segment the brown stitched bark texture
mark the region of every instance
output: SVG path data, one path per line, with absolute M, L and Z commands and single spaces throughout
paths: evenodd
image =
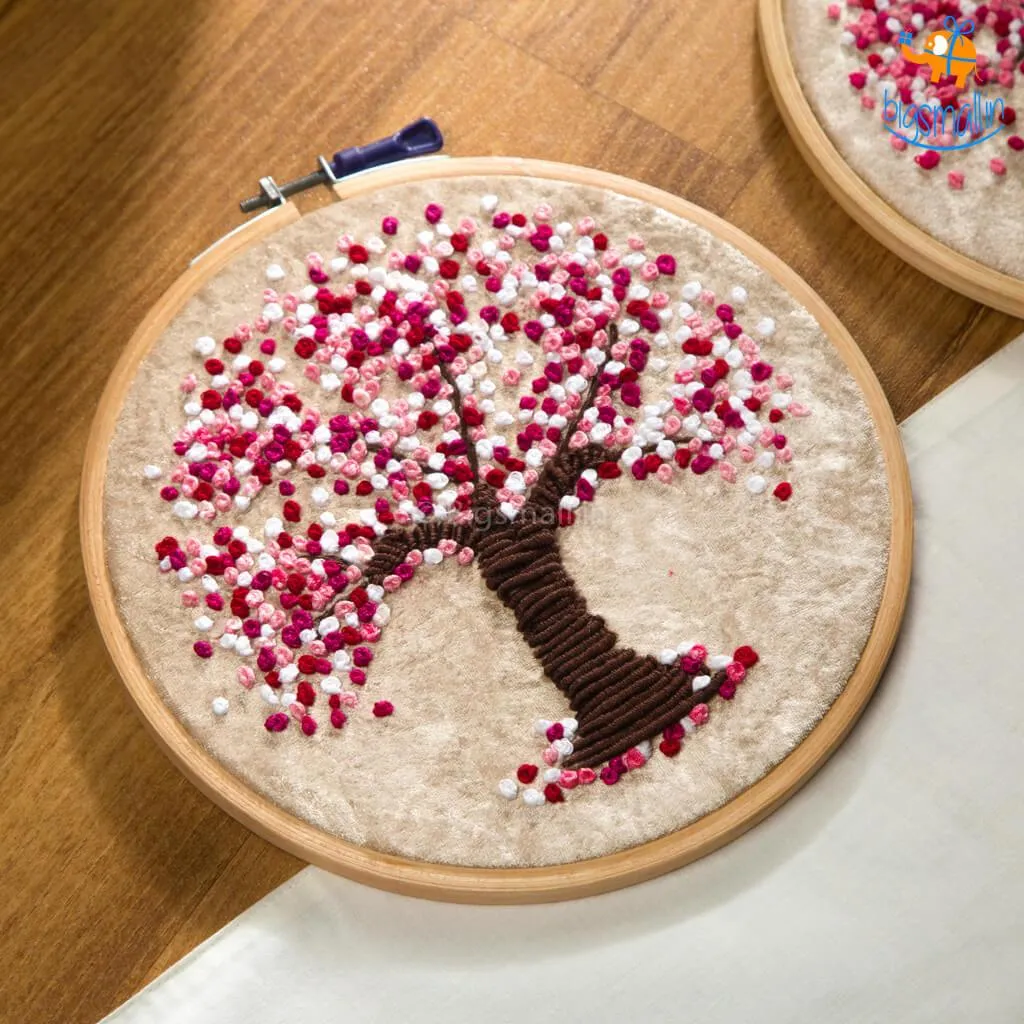
M 520 515 L 509 521 L 498 509 L 493 490 L 483 483 L 477 483 L 473 524 L 457 525 L 434 519 L 411 528 L 391 528 L 377 543 L 374 555 L 366 570 L 366 581 L 379 585 L 412 550 L 433 547 L 446 538 L 473 549 L 485 583 L 515 615 L 518 628 L 550 680 L 567 696 L 579 724 L 573 752 L 565 762 L 566 767 L 595 766 L 624 752 L 683 718 L 694 706 L 715 696 L 726 677 L 724 671 L 687 673 L 678 664 L 668 665 L 621 645 L 602 617 L 592 614 L 563 563 L 557 537 L 558 502 L 571 491 L 583 470 L 620 458 L 621 454 L 593 445 L 578 450 L 562 449 L 545 467 Z M 695 691 L 694 678 L 710 674 L 710 683 Z

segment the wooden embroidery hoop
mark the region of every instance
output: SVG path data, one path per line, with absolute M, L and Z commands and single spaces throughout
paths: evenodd
M 758 0 L 758 32 L 761 50 L 770 85 L 784 122 L 800 153 L 829 193 L 850 216 L 875 239 L 910 265 L 942 284 L 977 301 L 1018 317 L 1024 317 L 1024 281 L 991 268 L 953 249 L 910 222 L 885 201 L 853 170 L 835 147 L 815 115 L 801 87 L 790 55 L 783 14 L 784 0 Z
M 402 894 L 463 903 L 515 903 L 548 902 L 597 894 L 650 879 L 710 853 L 757 824 L 803 785 L 845 738 L 873 692 L 892 649 L 903 614 L 909 582 L 912 548 L 912 513 L 909 477 L 898 429 L 878 381 L 858 347 L 823 301 L 784 263 L 733 226 L 678 197 L 630 179 L 587 168 L 534 160 L 489 157 L 427 160 L 375 170 L 333 186 L 341 201 L 387 186 L 428 179 L 478 175 L 509 175 L 552 179 L 610 190 L 645 201 L 693 222 L 737 248 L 785 287 L 817 320 L 861 388 L 883 448 L 892 507 L 891 546 L 886 578 L 876 619 L 861 658 L 842 693 L 806 738 L 776 767 L 736 798 L 677 832 L 614 854 L 562 865 L 510 869 L 461 867 L 417 861 L 375 851 L 323 832 L 263 798 L 217 761 L 192 737 L 162 699 L 144 669 L 120 619 L 105 556 L 103 494 L 108 449 L 122 405 L 143 358 L 187 300 L 239 252 L 301 216 L 289 202 L 244 225 L 198 258 L 159 300 L 135 332 L 106 386 L 91 430 L 83 472 L 80 517 L 84 561 L 93 608 L 110 655 L 144 721 L 174 763 L 216 804 L 263 838 L 310 863 L 361 882 Z

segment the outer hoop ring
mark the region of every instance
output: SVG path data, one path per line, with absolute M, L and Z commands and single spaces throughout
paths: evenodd
M 338 183 L 334 189 L 342 201 L 387 186 L 428 179 L 478 175 L 522 176 L 552 179 L 607 189 L 648 202 L 695 223 L 734 246 L 788 290 L 815 317 L 863 391 L 883 448 L 892 510 L 889 562 L 878 613 L 860 660 L 841 694 L 803 742 L 770 772 L 727 804 L 674 833 L 618 853 L 564 865 L 509 869 L 459 867 L 412 860 L 375 851 L 322 832 L 257 794 L 204 750 L 169 709 L 145 671 L 119 617 L 105 554 L 103 496 L 108 449 L 122 405 L 143 359 L 183 304 L 239 251 L 300 217 L 289 203 L 267 214 L 205 253 L 165 292 L 132 336 L 105 389 L 91 429 L 83 472 L 80 511 L 82 547 L 91 601 L 108 651 L 147 727 L 173 761 L 197 787 L 224 810 L 265 839 L 308 862 L 360 882 L 399 893 L 447 901 L 482 904 L 547 902 L 593 895 L 647 880 L 712 852 L 762 820 L 804 784 L 839 745 L 861 713 L 876 686 L 893 647 L 906 603 L 912 555 L 912 510 L 909 477 L 898 428 L 876 377 L 856 344 L 818 295 L 786 264 L 736 228 L 685 200 L 630 179 L 583 167 L 526 159 L 487 157 L 434 160 L 380 169 Z

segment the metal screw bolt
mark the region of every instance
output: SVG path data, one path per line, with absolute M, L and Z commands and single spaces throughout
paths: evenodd
M 308 174 L 279 185 L 269 176 L 260 179 L 260 194 L 247 198 L 240 203 L 240 208 L 243 213 L 247 214 L 263 208 L 283 203 L 286 198 L 318 185 L 331 183 L 338 180 L 329 163 L 324 157 L 320 156 L 318 160 L 320 165 L 319 169 Z

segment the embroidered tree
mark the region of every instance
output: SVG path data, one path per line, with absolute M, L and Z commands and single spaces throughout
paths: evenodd
M 450 557 L 477 566 L 486 584 L 509 610 L 548 678 L 566 696 L 576 718 L 541 726 L 551 744 L 544 757 L 570 785 L 606 761 L 605 782 L 647 758 L 645 741 L 663 732 L 662 751 L 678 753 L 684 723 L 702 720 L 713 696 L 729 698 L 757 657 L 749 646 L 716 658 L 692 643 L 654 656 L 627 649 L 588 604 L 564 565 L 558 539 L 605 482 L 621 476 L 664 484 L 680 474 L 734 484 L 741 473 L 752 496 L 769 491 L 768 477 L 792 458 L 780 421 L 808 411 L 790 398 L 791 381 L 760 358 L 759 345 L 736 319 L 747 296 L 735 287 L 726 305 L 691 280 L 674 300 L 676 261 L 669 253 L 650 258 L 636 235 L 614 246 L 591 219 L 554 225 L 550 208 L 541 205 L 530 214 L 496 212 L 496 197 L 485 196 L 489 227 L 465 216 L 452 228 L 432 203 L 413 245 L 389 250 L 383 238 L 338 239 L 339 257 L 307 257 L 308 282 L 295 293 L 264 292 L 262 314 L 221 343 L 199 338 L 202 372 L 185 378 L 187 423 L 173 442 L 179 462 L 161 493 L 181 519 L 211 522 L 229 514 L 247 516 L 246 525 L 218 526 L 209 540 L 165 538 L 156 545 L 161 568 L 203 588 L 185 590 L 186 606 L 207 605 L 195 625 L 243 658 L 238 681 L 250 688 L 262 672 L 264 698 L 288 709 L 271 713 L 266 728 L 280 732 L 294 717 L 308 735 L 317 730 L 317 701 L 326 696 L 333 726 L 343 726 L 391 613 L 386 599 L 424 568 Z M 768 337 L 775 325 L 764 318 L 751 333 Z M 213 655 L 210 639 L 193 645 L 200 658 Z M 386 216 L 381 234 L 396 235 L 398 220 Z M 772 492 L 784 502 L 792 491 L 784 480 Z M 271 283 L 286 276 L 277 265 L 266 268 Z M 391 703 L 376 701 L 374 715 L 390 715 Z M 547 799 L 561 800 L 560 787 L 548 784 Z M 537 771 L 525 765 L 519 780 L 531 782 Z

